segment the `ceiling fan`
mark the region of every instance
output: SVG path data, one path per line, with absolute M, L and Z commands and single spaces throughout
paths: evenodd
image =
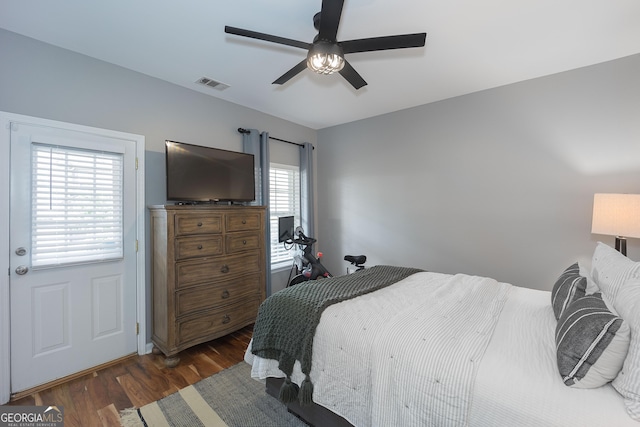
M 307 58 L 296 65 L 272 83 L 281 85 L 285 83 L 307 67 L 320 74 L 331 74 L 338 71 L 356 90 L 368 84 L 344 58 L 344 54 L 373 51 L 421 47 L 425 46 L 426 33 L 419 33 L 359 39 L 339 42 L 336 38 L 342 12 L 344 0 L 323 0 L 321 11 L 313 17 L 314 27 L 318 30 L 318 34 L 311 43 L 304 42 L 229 26 L 225 26 L 226 33 L 257 39 L 308 50 Z

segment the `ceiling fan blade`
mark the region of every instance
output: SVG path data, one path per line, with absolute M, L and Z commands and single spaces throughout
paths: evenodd
M 272 83 L 273 84 L 277 84 L 282 85 L 305 69 L 307 66 L 306 64 L 307 60 L 305 59 L 299 63 L 292 68 Z
M 379 37 L 351 40 L 338 43 L 342 47 L 344 54 L 372 51 L 421 47 L 425 46 L 426 33 L 417 33 L 411 34 Z
M 345 63 L 343 69 L 338 72 L 357 90 L 368 84 L 349 63 L 345 59 Z
M 225 32 L 227 33 L 255 39 L 262 40 L 274 43 L 296 47 L 307 50 L 310 49 L 311 45 L 310 43 L 295 40 L 272 35 L 257 32 L 238 28 L 235 27 L 225 26 Z
M 318 39 L 332 42 L 336 42 L 337 33 L 343 7 L 344 0 L 322 0 L 322 7 L 320 15 L 320 22 Z

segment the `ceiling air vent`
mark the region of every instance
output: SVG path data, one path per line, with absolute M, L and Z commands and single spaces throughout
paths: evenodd
M 216 81 L 206 77 L 203 77 L 196 81 L 196 83 L 204 85 L 219 90 L 223 90 L 229 88 L 229 85 Z

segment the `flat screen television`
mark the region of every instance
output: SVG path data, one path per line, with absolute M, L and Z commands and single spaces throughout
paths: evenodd
M 167 140 L 165 144 L 166 150 L 166 178 L 167 200 L 179 202 L 249 202 L 255 200 L 254 155 L 249 154 Z

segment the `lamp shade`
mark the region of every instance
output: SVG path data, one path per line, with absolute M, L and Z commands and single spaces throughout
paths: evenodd
M 640 238 L 640 195 L 636 194 L 595 194 L 594 199 L 592 227 L 592 233 L 597 234 L 610 235 L 624 237 Z

